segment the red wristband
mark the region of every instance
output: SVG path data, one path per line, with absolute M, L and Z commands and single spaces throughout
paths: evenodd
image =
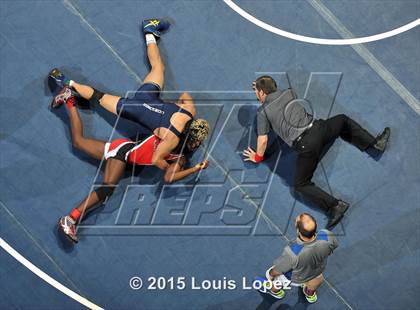
M 263 161 L 264 157 L 262 154 L 262 156 L 256 153 L 255 156 L 255 162 L 258 163 L 262 161 Z

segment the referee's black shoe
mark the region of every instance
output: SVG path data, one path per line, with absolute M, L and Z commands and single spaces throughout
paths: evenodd
M 339 200 L 338 204 L 330 210 L 330 216 L 327 224 L 326 227 L 327 230 L 332 230 L 340 221 L 343 217 L 345 213 L 348 209 L 350 205 L 346 202 Z
M 382 133 L 376 137 L 376 141 L 374 145 L 373 144 L 373 148 L 382 153 L 383 152 L 384 152 L 388 143 L 390 136 L 390 128 L 388 127 L 386 127 Z

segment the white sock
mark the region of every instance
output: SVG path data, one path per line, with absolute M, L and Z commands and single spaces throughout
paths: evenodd
M 74 82 L 75 81 L 71 80 L 69 82 L 69 87 L 73 87 Z
M 154 35 L 152 34 L 147 34 L 145 35 L 146 41 L 146 43 L 147 45 L 152 44 L 156 44 L 156 39 Z

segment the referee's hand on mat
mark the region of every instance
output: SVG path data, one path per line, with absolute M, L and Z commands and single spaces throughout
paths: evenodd
M 251 161 L 255 163 L 256 163 L 255 157 L 256 153 L 252 148 L 249 147 L 243 151 L 244 161 Z

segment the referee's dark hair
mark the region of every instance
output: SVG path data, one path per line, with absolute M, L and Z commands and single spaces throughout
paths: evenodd
M 277 85 L 275 81 L 272 77 L 268 76 L 260 76 L 255 82 L 255 86 L 259 91 L 261 90 L 267 95 L 276 91 L 277 91 Z
M 314 217 L 308 213 L 302 213 L 300 215 L 296 226 L 298 230 L 301 235 L 307 238 L 312 238 L 316 233 L 317 229 L 317 225 L 316 221 Z M 303 215 L 308 217 L 313 221 L 314 225 L 312 229 L 310 230 L 306 229 L 302 220 Z

